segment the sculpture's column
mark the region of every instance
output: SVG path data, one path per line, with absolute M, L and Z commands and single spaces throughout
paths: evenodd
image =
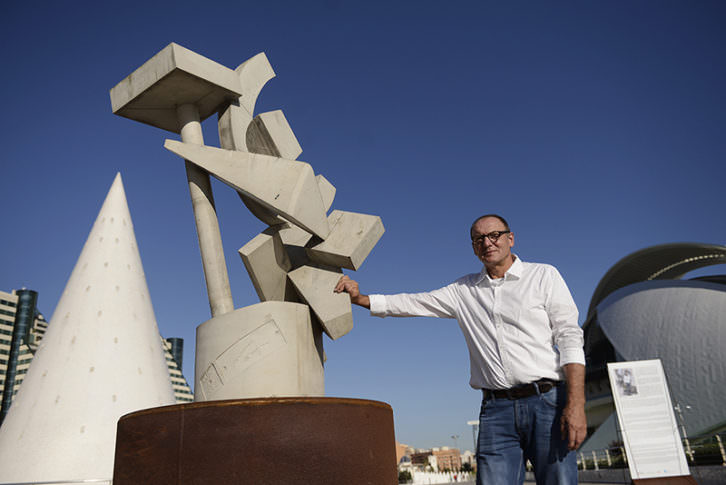
M 166 47 L 111 89 L 110 94 L 113 112 L 118 115 L 172 132 L 180 133 L 183 143 L 193 145 L 204 145 L 200 122 L 217 112 L 218 108 L 238 99 L 243 93 L 238 73 L 173 43 Z M 188 162 L 186 168 L 212 317 L 226 314 L 234 310 L 218 221 L 208 172 Z
M 187 176 L 194 214 L 203 267 L 212 317 L 231 312 L 234 308 L 229 282 L 219 226 L 208 172 L 185 160 Z M 176 110 L 183 142 L 198 145 L 204 145 L 203 135 L 197 106 L 193 104 L 182 104 Z

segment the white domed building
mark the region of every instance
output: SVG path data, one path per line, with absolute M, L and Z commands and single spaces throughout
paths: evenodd
M 679 405 L 681 418 L 689 437 L 726 428 L 726 291 L 726 275 L 704 276 L 691 279 L 680 279 L 686 274 L 704 267 L 726 263 L 726 246 L 695 243 L 677 243 L 649 247 L 628 255 L 612 267 L 601 280 L 593 295 L 584 326 L 587 367 L 586 384 L 588 427 L 588 439 L 581 449 L 586 451 L 604 448 L 618 439 L 613 401 L 608 380 L 606 363 L 610 362 L 655 359 L 662 361 L 674 405 Z

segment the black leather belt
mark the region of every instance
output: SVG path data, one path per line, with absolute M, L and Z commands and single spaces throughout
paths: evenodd
M 509 389 L 497 390 L 482 389 L 484 399 L 487 400 L 493 397 L 499 399 L 507 399 L 514 400 L 528 397 L 550 391 L 554 387 L 560 382 L 544 378 L 537 381 L 527 384 L 520 385 Z

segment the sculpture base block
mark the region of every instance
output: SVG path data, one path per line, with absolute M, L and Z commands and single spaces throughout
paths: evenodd
M 303 304 L 279 301 L 266 301 L 238 309 L 212 318 L 197 327 L 195 363 L 195 399 L 199 402 L 233 399 L 248 399 L 260 396 L 293 397 L 324 397 L 324 358 L 322 330 L 318 324 L 311 322 L 309 306 Z
M 365 483 L 381 485 L 398 483 L 392 408 L 386 403 L 366 400 L 333 398 L 267 398 L 201 402 L 148 409 L 123 416 L 118 423 L 113 485 L 164 484 L 195 484 L 247 483 L 256 485 L 275 484 L 342 484 Z

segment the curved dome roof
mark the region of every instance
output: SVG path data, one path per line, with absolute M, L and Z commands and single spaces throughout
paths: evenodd
M 588 310 L 588 318 L 602 300 L 615 291 L 628 285 L 642 281 L 666 279 L 678 279 L 688 272 L 707 266 L 726 263 L 726 246 L 700 243 L 672 243 L 648 247 L 635 252 L 623 258 L 612 267 L 600 281 L 593 294 Z
M 726 342 L 726 287 L 720 284 L 700 281 L 671 281 L 643 281 L 616 291 L 599 305 L 597 313 L 598 324 L 622 361 L 661 359 L 666 373 L 674 402 L 686 406 L 683 417 L 689 434 L 706 432 L 723 424 L 726 417 L 723 406 L 726 395 L 726 360 L 722 357 Z

